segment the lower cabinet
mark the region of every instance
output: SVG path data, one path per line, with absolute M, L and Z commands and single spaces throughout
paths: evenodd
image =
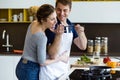
M 0 55 L 0 80 L 18 80 L 16 77 L 15 73 L 15 69 L 18 62 L 21 57 L 21 56 L 16 55 L 18 56 L 14 56 L 8 55 L 9 56 L 4 55 Z

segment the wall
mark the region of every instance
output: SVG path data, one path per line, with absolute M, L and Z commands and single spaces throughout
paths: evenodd
M 119 2 L 115 1 L 116 2 L 112 1 L 114 2 L 110 1 L 109 2 L 103 1 L 104 2 L 100 1 L 95 1 L 97 2 L 91 1 L 93 2 L 81 2 L 77 3 L 79 2 L 74 2 L 73 4 L 72 11 L 70 17 L 70 18 L 73 22 L 88 23 L 118 23 L 120 22 L 120 18 L 119 13 L 120 15 L 120 2 L 118 1 Z
M 79 23 L 85 27 L 85 32 L 88 39 L 93 39 L 94 41 L 95 37 L 108 37 L 108 52 L 112 54 L 110 55 L 117 53 L 120 55 L 119 53 L 120 51 L 120 41 L 119 43 L 120 39 L 120 34 L 119 36 L 120 32 L 120 23 Z M 74 52 L 80 52 L 80 51 L 73 43 L 72 50 Z
M 10 44 L 13 45 L 13 49 L 21 49 L 22 50 L 23 49 L 24 41 L 26 33 L 26 31 L 28 27 L 29 23 L 6 23 L 8 24 L 4 23 L 0 23 L 0 38 L 1 36 L 0 41 L 0 46 L 1 44 L 0 49 L 0 51 L 3 51 L 2 45 L 6 43 L 6 39 L 3 40 L 2 38 L 2 34 L 3 30 L 6 30 L 6 33 L 10 35 L 9 36 Z
M 117 34 L 120 34 L 120 23 L 120 15 L 119 17 L 120 11 L 120 2 L 114 1 L 116 2 L 110 2 L 112 1 L 106 2 L 102 1 L 100 2 L 96 2 L 92 1 L 94 2 L 73 2 L 72 12 L 71 13 L 69 18 L 72 22 L 76 23 L 80 23 L 85 26 L 85 30 L 87 38 L 94 38 L 96 36 L 107 36 L 109 39 L 109 51 L 112 52 L 119 52 L 119 50 L 120 44 L 119 46 L 120 36 Z M 3 29 L 6 29 L 10 34 L 11 44 L 13 44 L 15 49 L 23 49 L 24 40 L 27 28 L 29 23 L 21 23 L 19 24 L 15 23 L 3 24 L 5 23 L 0 23 L 0 36 L 2 33 Z M 24 2 L 26 0 L 15 1 L 17 0 L 13 0 L 11 1 L 16 3 L 9 3 L 9 0 L 1 0 L 0 3 L 0 8 L 27 8 L 33 5 L 40 5 L 44 3 L 49 3 L 53 5 L 55 0 L 49 1 L 51 0 L 31 0 Z M 80 51 L 73 43 L 72 50 L 73 51 Z M 0 40 L 0 44 L 2 44 L 2 40 Z
M 54 4 L 55 2 L 55 0 L 0 0 L 0 8 L 29 8 L 31 6 L 45 4 L 45 3 Z M 11 2 L 10 3 L 10 1 L 11 1 Z
M 71 14 L 69 18 L 73 21 L 72 22 L 88 23 L 119 23 L 120 21 L 120 15 L 119 17 L 120 11 L 120 2 L 118 1 L 108 1 L 110 2 L 102 1 L 90 1 L 92 2 L 84 1 L 83 2 L 81 1 L 79 2 L 73 2 L 73 4 Z M 39 5 L 47 3 L 52 4 L 54 7 L 55 0 L 10 0 L 11 2 L 10 4 L 9 0 L 0 0 L 0 8 L 29 8 L 31 6 L 35 5 Z

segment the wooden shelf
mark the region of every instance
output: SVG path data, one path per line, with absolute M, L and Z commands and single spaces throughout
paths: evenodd
M 8 8 L 10 9 L 0 9 L 0 14 L 1 12 L 0 17 L 0 23 L 21 23 L 25 22 L 26 23 L 30 22 L 29 19 L 28 9 L 20 9 L 22 8 L 18 9 L 13 8 L 15 9 Z M 13 21 L 13 16 L 15 16 L 16 15 L 17 16 L 15 21 L 14 19 Z M 20 15 L 22 15 L 21 17 L 20 19 Z
M 30 21 L 18 22 L 14 22 L 10 21 L 12 22 L 6 21 L 0 21 L 0 23 L 30 23 Z

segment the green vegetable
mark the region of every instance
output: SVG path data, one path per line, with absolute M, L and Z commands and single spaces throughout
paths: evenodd
M 91 59 L 85 55 L 83 56 L 81 56 L 81 61 L 88 62 L 86 63 L 91 62 Z

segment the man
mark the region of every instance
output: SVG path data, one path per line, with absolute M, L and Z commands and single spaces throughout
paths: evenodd
M 67 57 L 70 56 L 70 52 L 72 43 L 72 40 L 76 45 L 76 46 L 82 50 L 85 50 L 86 48 L 87 43 L 87 39 L 84 32 L 84 27 L 83 27 L 78 24 L 74 26 L 70 21 L 69 22 L 68 15 L 69 15 L 71 11 L 72 1 L 70 0 L 57 0 L 56 3 L 56 8 L 57 18 L 58 22 L 57 22 L 55 31 L 53 33 L 53 30 L 46 30 L 46 34 L 48 38 L 48 49 L 49 57 L 54 58 L 55 58 L 60 55 L 61 55 L 62 52 L 67 51 L 66 56 L 65 60 L 66 59 L 67 61 Z M 69 62 L 66 63 L 62 62 L 56 62 L 58 63 L 54 63 L 47 66 L 43 68 L 41 68 L 42 73 L 41 76 L 43 75 L 46 76 L 44 80 L 57 80 L 62 76 L 66 74 L 67 74 L 69 67 L 68 69 L 69 65 Z M 65 30 L 63 34 L 62 31 L 63 33 L 63 27 L 58 25 L 63 25 L 66 30 Z M 66 78 L 62 79 L 60 80 L 66 80 L 64 79 Z

